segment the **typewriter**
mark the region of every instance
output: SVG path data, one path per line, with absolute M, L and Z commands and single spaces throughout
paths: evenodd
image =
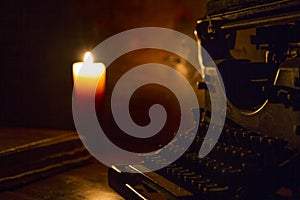
M 197 130 L 192 130 L 197 133 L 192 144 L 186 152 L 178 159 L 166 167 L 153 172 L 142 173 L 144 166 L 140 164 L 130 166 L 120 165 L 111 167 L 108 172 L 110 186 L 127 199 L 202 199 L 206 200 L 217 199 L 230 200 L 239 199 L 246 200 L 259 199 L 263 200 L 282 199 L 300 199 L 300 170 L 299 159 L 300 137 L 300 0 L 215 0 L 208 3 L 207 16 L 197 21 L 196 32 L 197 39 L 212 57 L 222 76 L 226 88 L 227 106 L 226 122 L 219 139 L 217 143 L 209 154 L 203 158 L 199 158 L 198 153 L 203 141 L 210 122 L 210 101 L 207 89 L 203 81 L 199 81 L 198 88 L 206 93 L 205 98 L 205 106 L 200 110 L 201 114 L 200 124 Z M 162 156 L 150 155 L 144 161 L 160 164 L 167 159 Z M 169 151 L 181 151 L 180 146 L 169 146 Z M 133 173 L 123 172 L 128 170 Z

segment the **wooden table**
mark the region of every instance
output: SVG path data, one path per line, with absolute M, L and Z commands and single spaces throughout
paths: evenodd
M 75 131 L 35 129 L 13 128 L 6 128 L 0 127 L 0 200 L 31 200 L 35 199 L 42 200 L 48 199 L 55 200 L 61 199 L 80 200 L 84 199 L 93 200 L 101 199 L 110 200 L 118 200 L 123 199 L 108 186 L 107 173 L 107 167 L 95 160 L 86 150 Z
M 35 199 L 42 200 L 67 200 L 65 199 L 76 200 L 122 200 L 123 198 L 116 193 L 108 186 L 107 173 L 107 167 L 97 161 L 93 160 L 89 162 L 89 163 L 60 173 L 49 177 L 18 188 L 6 191 L 0 193 L 0 199 L 7 200 L 31 200 Z

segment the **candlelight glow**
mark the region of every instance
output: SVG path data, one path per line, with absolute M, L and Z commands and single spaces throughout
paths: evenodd
M 83 65 L 75 64 L 73 66 L 73 79 L 75 80 L 77 77 L 82 66 Z
M 78 62 L 73 64 L 73 80 L 75 80 L 77 78 L 80 71 L 83 65 L 85 63 L 87 64 L 85 70 L 81 72 L 81 76 L 88 77 L 99 77 L 103 72 L 105 68 L 106 67 L 102 64 L 104 63 L 95 63 L 95 65 L 93 65 L 93 58 L 91 53 L 90 52 L 86 52 L 84 56 L 84 63 L 83 62 Z M 101 65 L 100 67 L 97 65 Z M 94 67 L 91 67 L 92 66 Z
M 79 72 L 82 67 L 82 64 L 84 63 L 75 63 L 73 66 L 73 79 L 74 79 L 78 76 Z M 93 60 L 92 56 L 90 52 L 86 52 L 84 55 L 84 59 L 83 57 L 84 62 L 87 61 L 89 61 L 91 64 L 93 61 Z
M 92 63 L 93 62 L 93 58 L 91 53 L 90 52 L 86 52 L 84 56 L 84 62 L 87 62 Z
M 94 87 L 97 86 L 96 91 L 96 96 L 100 96 L 103 100 L 103 98 L 105 91 L 105 85 L 106 69 L 104 64 L 99 62 L 93 62 L 92 54 L 90 52 L 86 52 L 84 56 L 84 62 L 77 62 L 73 64 L 73 73 L 74 91 L 76 91 L 77 95 L 83 95 L 90 94 L 94 93 Z

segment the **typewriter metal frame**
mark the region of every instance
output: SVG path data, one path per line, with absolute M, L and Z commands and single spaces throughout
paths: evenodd
M 293 147 L 299 148 L 300 144 L 299 127 L 300 123 L 299 98 L 300 89 L 297 83 L 299 76 L 295 78 L 295 84 L 294 88 L 276 86 L 276 81 L 281 74 L 278 72 L 300 70 L 300 64 L 297 59 L 300 55 L 300 1 L 294 0 L 275 0 L 264 1 L 254 0 L 252 5 L 248 7 L 236 6 L 229 11 L 225 11 L 220 7 L 216 7 L 216 3 L 222 1 L 212 1 L 213 6 L 209 5 L 207 9 L 214 6 L 215 10 L 208 10 L 208 14 L 205 18 L 198 20 L 195 33 L 197 39 L 210 55 L 218 66 L 225 61 L 231 60 L 235 64 L 239 65 L 232 56 L 230 51 L 235 48 L 237 32 L 243 30 L 252 29 L 256 29 L 256 35 L 250 35 L 251 44 L 255 45 L 257 50 L 265 50 L 264 60 L 261 64 L 267 66 L 274 66 L 272 70 L 276 76 L 264 78 L 258 78 L 258 81 L 265 81 L 261 86 L 262 94 L 265 96 L 264 101 L 252 109 L 248 109 L 240 108 L 228 98 L 227 113 L 227 117 L 242 126 L 248 129 L 274 135 L 288 139 Z M 294 65 L 292 69 L 287 66 L 291 59 L 295 59 Z M 206 100 L 206 110 L 209 110 L 210 106 L 209 100 Z M 252 61 L 236 61 L 237 62 L 247 62 L 250 66 Z M 209 99 L 208 94 L 205 99 Z M 290 99 L 292 94 L 293 101 Z

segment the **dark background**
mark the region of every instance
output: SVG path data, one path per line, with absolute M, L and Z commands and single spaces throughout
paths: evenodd
M 204 16 L 206 0 L 183 1 L 167 0 L 158 1 L 154 0 L 101 0 L 67 0 L 63 1 L 53 0 L 0 0 L 0 56 L 1 60 L 0 73 L 0 125 L 41 128 L 74 129 L 72 114 L 72 75 L 71 71 L 72 63 L 82 60 L 85 51 L 90 50 L 102 41 L 115 34 L 132 28 L 148 26 L 165 27 L 180 31 L 193 37 L 193 33 L 197 18 Z

